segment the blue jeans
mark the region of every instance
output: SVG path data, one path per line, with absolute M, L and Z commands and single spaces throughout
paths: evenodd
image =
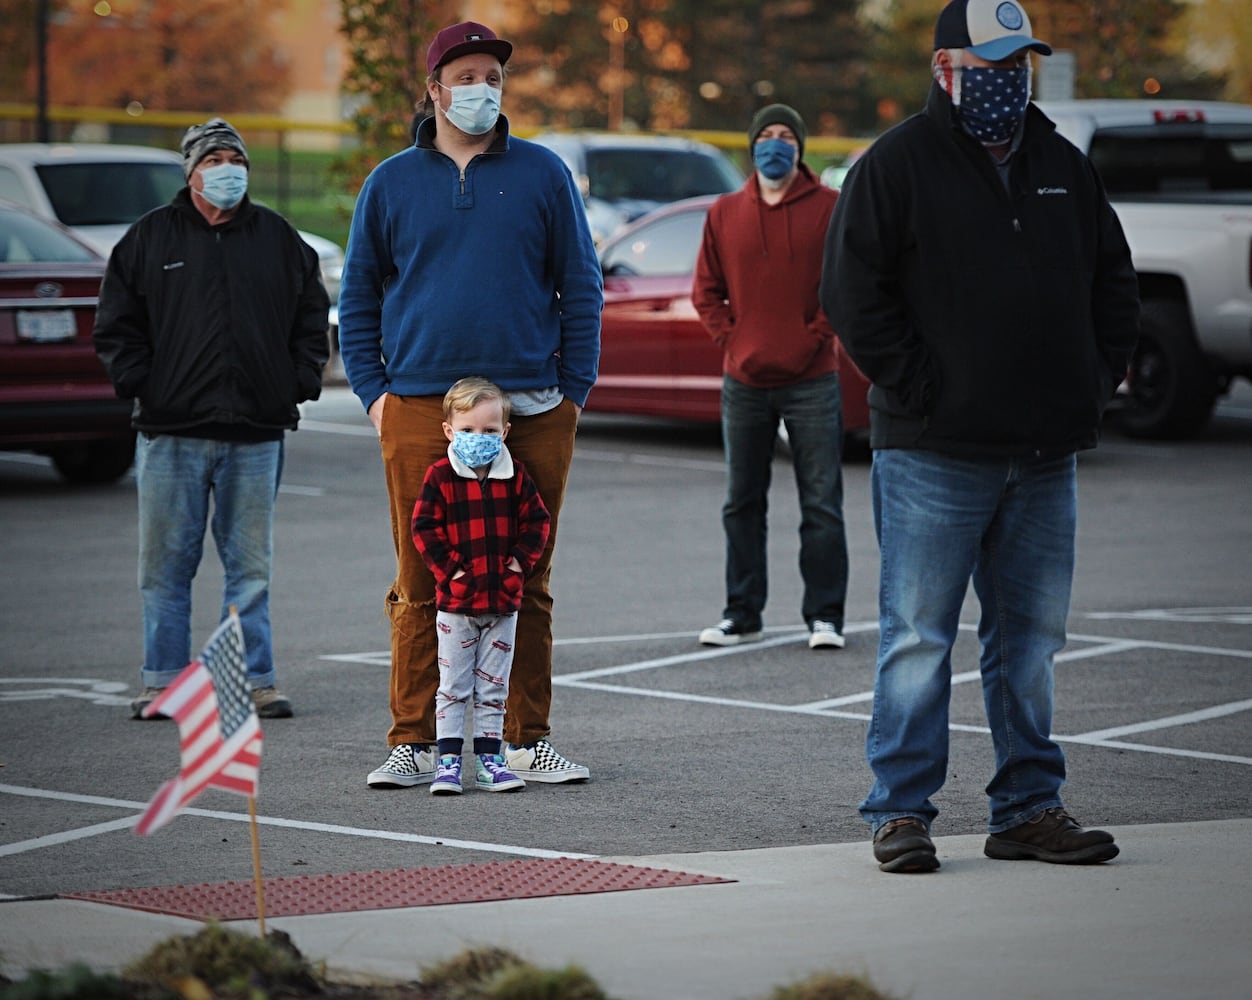
M 221 618 L 225 618 L 233 604 L 240 616 L 246 648 L 249 682 L 254 689 L 275 684 L 269 609 L 274 504 L 283 465 L 283 442 L 235 443 L 166 435 L 139 435 L 135 459 L 139 512 L 139 582 L 144 618 L 144 663 L 140 676 L 145 687 L 167 687 L 191 661 L 191 585 L 200 563 L 212 497 L 212 533 L 225 575 Z
M 760 625 L 768 591 L 767 528 L 768 495 L 774 451 L 780 419 L 788 432 L 801 513 L 799 565 L 804 586 L 801 611 L 805 622 L 830 621 L 842 631 L 848 574 L 848 557 L 842 506 L 842 414 L 838 377 L 833 374 L 790 386 L 766 389 L 750 387 L 726 376 L 722 387 L 721 414 L 728 477 L 727 496 L 721 513 L 726 540 L 726 604 L 724 615 L 752 628 Z
M 971 578 L 982 609 L 978 630 L 984 704 L 994 743 L 995 771 L 988 786 L 990 832 L 999 833 L 1062 803 L 1059 794 L 1065 775 L 1064 755 L 1051 736 L 1054 655 L 1065 645 L 1073 573 L 1076 518 L 1076 460 L 1074 455 L 1047 459 L 961 460 L 919 450 L 875 450 L 871 476 L 874 517 L 881 557 L 880 636 L 872 718 L 867 735 L 867 758 L 876 779 L 859 810 L 875 831 L 889 819 L 917 816 L 929 824 L 938 813 L 930 798 L 944 783 L 948 764 L 951 657 L 963 601 Z

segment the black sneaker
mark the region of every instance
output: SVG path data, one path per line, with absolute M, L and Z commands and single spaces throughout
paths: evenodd
M 754 627 L 748 627 L 732 619 L 728 618 L 722 620 L 715 626 L 704 629 L 699 636 L 699 643 L 703 645 L 718 646 L 729 646 L 761 640 L 763 634 L 759 624 Z
M 1035 860 L 1058 864 L 1095 864 L 1111 860 L 1120 853 L 1112 835 L 1105 831 L 1084 829 L 1061 806 L 1046 810 L 1027 822 L 996 834 L 989 835 L 985 843 L 984 852 L 987 857 L 998 860 Z
M 924 822 L 917 817 L 903 817 L 886 822 L 873 836 L 873 852 L 881 870 L 890 873 L 923 873 L 937 870 L 940 866 L 935 847 Z

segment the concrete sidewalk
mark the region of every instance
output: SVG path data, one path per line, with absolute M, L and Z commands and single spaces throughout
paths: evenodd
M 310 962 L 325 961 L 333 973 L 403 980 L 420 979 L 420 969 L 473 945 L 495 943 L 544 968 L 580 964 L 617 1000 L 754 1000 L 821 969 L 867 975 L 879 989 L 915 1000 L 999 1000 L 1003 998 L 1175 998 L 1224 1000 L 1252 995 L 1252 819 L 1114 828 L 1122 854 L 1107 866 L 1075 867 L 989 861 L 982 856 L 983 836 L 936 837 L 942 870 L 927 876 L 888 876 L 877 871 L 867 843 L 598 860 L 736 879 L 733 883 L 269 919 L 266 927 L 285 930 Z M 8 976 L 80 960 L 100 969 L 118 968 L 166 938 L 199 930 L 200 922 L 72 899 L 0 902 L 0 959 Z

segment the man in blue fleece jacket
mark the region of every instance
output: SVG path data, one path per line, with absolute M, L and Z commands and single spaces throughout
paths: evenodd
M 470 375 L 484 376 L 508 392 L 513 415 L 509 448 L 528 468 L 552 517 L 548 545 L 526 584 L 518 621 L 517 644 L 505 725 L 508 768 L 527 781 L 556 783 L 588 780 L 589 770 L 564 758 L 548 743 L 551 694 L 551 560 L 579 414 L 597 374 L 602 277 L 581 199 L 570 173 L 553 152 L 510 135 L 508 121 L 499 111 L 504 69 L 513 47 L 480 23 L 464 22 L 440 30 L 427 52 L 427 95 L 434 112 L 418 125 L 415 145 L 381 163 L 365 180 L 353 217 L 339 301 L 341 355 L 347 377 L 379 434 L 389 495 L 398 573 L 385 600 L 392 629 L 389 759 L 366 779 L 371 788 L 402 788 L 427 783 L 434 777 L 434 701 L 438 683 L 434 580 L 410 540 L 410 520 L 427 468 L 444 455 L 442 396 L 455 381 Z

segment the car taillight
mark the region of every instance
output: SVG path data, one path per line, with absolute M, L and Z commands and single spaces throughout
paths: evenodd
M 1176 124 L 1203 123 L 1205 119 L 1205 112 L 1196 109 L 1190 110 L 1183 109 L 1179 110 L 1156 110 L 1153 114 L 1155 124 Z

